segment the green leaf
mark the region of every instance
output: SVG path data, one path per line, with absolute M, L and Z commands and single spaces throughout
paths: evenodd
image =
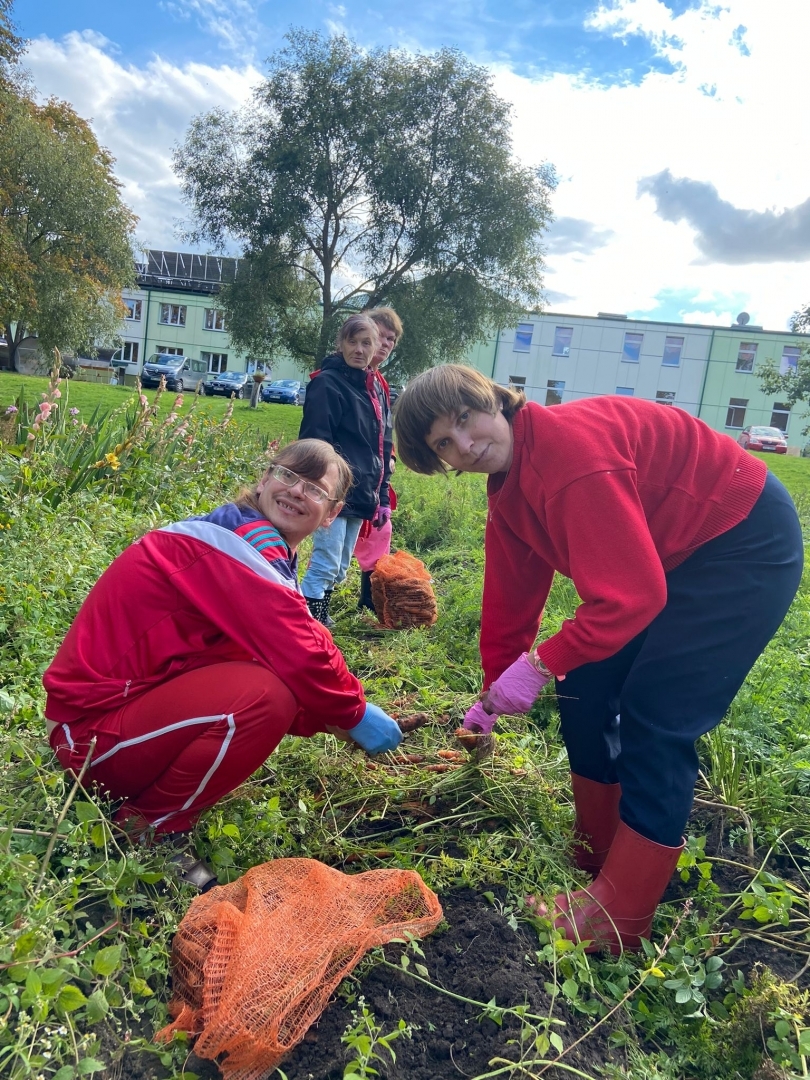
M 86 1058 L 79 1062 L 77 1068 L 78 1075 L 89 1075 L 95 1073 L 107 1071 L 107 1065 L 93 1058 Z
M 74 803 L 77 819 L 83 823 L 95 820 L 100 816 L 98 808 L 94 804 L 83 802 Z
M 137 976 L 131 976 L 129 980 L 130 989 L 134 996 L 149 997 L 153 995 L 153 991 L 145 980 Z
M 688 989 L 682 988 L 677 991 L 675 998 L 677 1004 L 684 1004 L 690 1001 L 692 997 L 692 992 Z
M 89 996 L 86 1014 L 89 1023 L 93 1024 L 98 1022 L 106 1016 L 109 1011 L 109 1004 L 106 997 L 101 989 L 97 989 Z
M 798 1038 L 798 1051 L 800 1055 L 805 1057 L 810 1056 L 810 1028 L 804 1028 L 800 1030 Z
M 579 990 L 578 983 L 573 979 L 570 978 L 565 980 L 562 986 L 562 992 L 570 1001 L 577 997 Z
M 79 988 L 73 984 L 68 984 L 61 988 L 55 1002 L 58 1009 L 64 1013 L 68 1013 L 72 1012 L 86 1004 L 88 1000 Z
M 52 1076 L 51 1080 L 74 1080 L 76 1073 L 74 1067 L 71 1065 L 64 1065 Z
M 415 968 L 418 974 L 425 979 L 430 979 L 429 972 L 426 966 L 420 963 L 415 963 Z
M 90 835 L 90 842 L 97 848 L 102 848 L 105 846 L 107 835 L 107 827 L 105 822 L 99 822 L 93 826 Z
M 119 967 L 121 963 L 122 950 L 123 946 L 119 944 L 106 947 L 99 950 L 96 954 L 93 960 L 93 969 L 95 973 L 103 977 L 108 977 L 114 973 Z
M 564 1045 L 562 1039 L 558 1033 L 554 1032 L 549 1035 L 549 1040 L 551 1044 L 559 1053 L 563 1053 Z
M 786 1020 L 779 1020 L 774 1024 L 774 1029 L 777 1036 L 782 1039 L 786 1039 L 791 1033 L 791 1026 Z
M 222 831 L 223 835 L 239 840 L 241 837 L 240 831 L 237 825 L 230 823 L 223 826 Z M 304 812 L 306 809 L 304 806 Z

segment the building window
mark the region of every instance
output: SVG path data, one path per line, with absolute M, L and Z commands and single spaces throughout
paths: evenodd
M 616 395 L 623 396 L 634 396 L 634 388 L 630 387 L 622 386 L 617 386 L 615 391 Z
M 128 364 L 137 364 L 139 357 L 139 342 L 124 342 L 122 349 L 122 359 Z
M 167 346 L 158 346 L 157 349 L 158 353 L 167 355 L 178 356 L 184 356 L 184 351 L 183 347 Z
M 201 359 L 207 366 L 208 373 L 218 374 L 227 370 L 227 362 L 228 358 L 227 354 L 221 353 L 201 352 Z
M 124 298 L 123 303 L 126 309 L 125 320 L 130 321 L 140 321 L 142 316 L 142 301 Z
M 547 390 L 545 402 L 546 406 L 556 405 L 562 403 L 562 394 L 565 388 L 565 381 L 549 380 L 547 383 Z
M 757 350 L 757 343 L 747 342 L 742 342 L 739 347 L 735 370 L 738 372 L 753 373 L 754 364 Z
M 160 304 L 160 313 L 159 322 L 162 324 L 184 326 L 186 325 L 186 311 L 187 309 L 185 305 L 167 304 Z
M 787 374 L 790 372 L 796 372 L 801 349 L 795 346 L 786 346 L 783 348 L 780 368 L 780 374 Z
M 638 363 L 640 359 L 640 352 L 643 341 L 643 334 L 639 333 L 625 332 L 622 354 L 622 360 L 626 362 Z
M 744 425 L 746 408 L 748 404 L 748 399 L 731 398 L 728 407 L 725 427 L 730 428 L 741 429 Z
M 565 357 L 569 356 L 573 329 L 572 327 L 558 327 L 555 328 L 555 333 L 553 351 L 552 355 Z
M 671 366 L 675 367 L 680 365 L 681 354 L 684 341 L 684 337 L 667 336 L 665 342 L 662 364 L 665 366 Z
M 658 390 L 656 394 L 656 401 L 664 405 L 674 405 L 675 401 L 675 391 L 662 391 Z
M 776 427 L 787 433 L 788 422 L 790 414 L 790 405 L 781 403 L 774 403 L 770 423 L 771 426 Z
M 217 309 L 205 309 L 204 322 L 204 327 L 206 330 L 225 331 L 225 313 Z
M 529 323 L 520 323 L 516 328 L 513 347 L 513 351 L 518 352 L 529 352 L 531 347 L 533 332 L 533 324 Z
M 521 390 L 525 388 L 526 378 L 522 376 L 514 375 L 509 375 L 509 385 L 517 389 Z

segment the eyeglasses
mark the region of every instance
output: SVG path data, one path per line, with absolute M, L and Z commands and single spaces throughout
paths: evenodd
M 271 474 L 274 478 L 290 489 L 300 482 L 302 486 L 303 494 L 314 502 L 319 503 L 338 501 L 329 496 L 327 492 L 317 485 L 304 479 L 296 473 L 280 465 L 272 466 Z

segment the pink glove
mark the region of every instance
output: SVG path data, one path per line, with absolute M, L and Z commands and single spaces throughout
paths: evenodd
M 490 686 L 487 693 L 487 706 L 500 715 L 510 715 L 528 712 L 542 689 L 552 676 L 542 674 L 529 659 L 528 653 L 523 653 L 520 658 L 502 673 Z
M 482 704 L 479 700 L 469 709 L 465 716 L 463 723 L 463 727 L 467 730 L 479 733 L 490 734 L 498 718 L 498 714 L 494 713 L 487 713 L 484 709 Z
M 382 528 L 389 520 L 391 516 L 391 510 L 390 506 L 385 506 L 379 505 L 372 520 L 372 524 L 374 528 Z

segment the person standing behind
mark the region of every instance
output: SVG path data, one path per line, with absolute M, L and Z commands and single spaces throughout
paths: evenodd
M 338 335 L 335 352 L 326 357 L 319 371 L 313 373 L 306 397 L 299 438 L 317 438 L 329 443 L 351 465 L 353 484 L 340 515 L 327 527 L 323 527 L 314 534 L 311 559 L 302 583 L 302 591 L 313 616 L 328 627 L 334 625 L 328 613 L 333 589 L 344 580 L 363 521 L 380 526 L 390 517 L 389 480 L 391 449 L 390 424 L 386 426 L 387 404 L 381 384 L 368 369 L 379 345 L 377 324 L 366 315 L 353 315 L 345 321 Z
M 391 516 L 383 513 L 381 522 L 374 527 L 369 521 L 363 524 L 354 552 L 361 570 L 361 586 L 358 610 L 368 609 L 374 612 L 371 588 L 371 575 L 379 558 L 390 553 L 392 534 Z M 396 312 L 390 307 L 378 307 L 365 312 L 376 324 L 379 336 L 379 345 L 368 367 L 383 393 L 386 409 L 386 438 L 391 441 L 391 405 L 389 384 L 380 371 L 381 366 L 387 361 L 404 333 L 402 323 Z M 397 502 L 393 488 L 389 487 L 390 511 L 395 511 Z M 388 473 L 393 474 L 395 463 L 395 454 L 392 450 Z

